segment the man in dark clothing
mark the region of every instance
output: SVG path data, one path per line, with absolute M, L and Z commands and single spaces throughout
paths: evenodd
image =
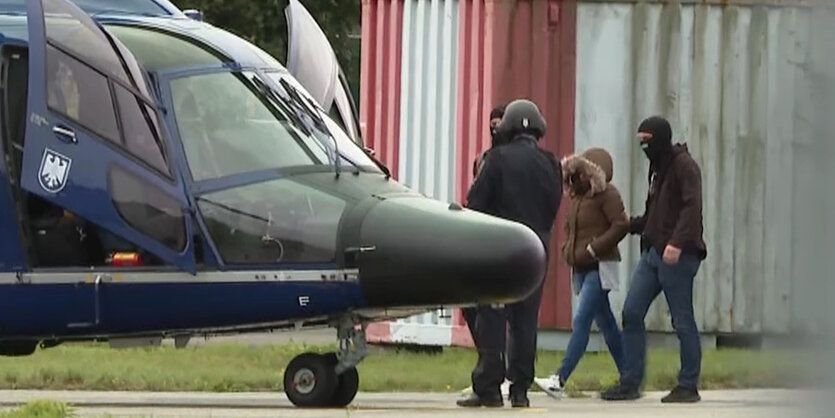
M 539 147 L 537 142 L 545 133 L 545 121 L 535 104 L 527 100 L 517 100 L 508 105 L 498 129 L 498 134 L 511 139 L 507 144 L 493 149 L 485 159 L 481 172 L 472 187 L 468 196 L 468 205 L 471 209 L 527 225 L 538 235 L 547 253 L 552 229 L 561 200 L 562 188 L 560 163 L 553 154 Z M 529 407 L 527 391 L 533 381 L 539 307 L 541 302 L 542 284 L 524 300 L 499 308 L 487 306 L 478 308 L 476 323 L 478 362 L 472 374 L 473 392 L 470 397 L 458 401 L 458 405 L 466 407 L 490 406 L 499 407 L 503 405 L 500 386 L 506 375 L 511 382 L 510 399 L 514 407 Z M 510 324 L 510 345 L 508 349 L 508 366 L 505 374 L 505 343 L 507 322 Z
M 701 173 L 698 165 L 689 154 L 686 145 L 672 143 L 672 130 L 668 121 L 656 115 L 643 121 L 637 131 L 641 146 L 650 161 L 649 188 L 644 215 L 630 219 L 631 234 L 641 234 L 641 258 L 634 272 L 622 313 L 626 363 L 618 384 L 604 392 L 601 397 L 605 400 L 627 400 L 639 398 L 645 372 L 646 350 L 646 332 L 644 319 L 652 302 L 663 291 L 671 313 L 673 326 L 679 339 L 681 368 L 677 385 L 661 402 L 698 402 L 700 398 L 697 387 L 700 374 L 701 358 L 700 336 L 693 313 L 693 283 L 701 263 L 707 255 L 703 234 Z
M 491 110 L 489 126 L 491 137 L 491 145 L 489 149 L 480 154 L 474 162 L 473 167 L 473 177 L 477 178 L 486 155 L 494 148 L 506 142 L 502 141 L 498 133 L 498 126 L 504 114 L 504 106 L 499 105 Z M 478 311 L 476 307 L 468 307 L 461 310 L 475 344 L 477 346 L 475 330 L 475 322 Z
M 493 108 L 490 114 L 490 123 L 491 144 L 489 148 L 478 156 L 474 162 L 473 167 L 473 174 L 474 178 L 478 176 L 484 160 L 490 151 L 495 148 L 508 142 L 507 140 L 500 135 L 498 130 L 498 126 L 504 114 L 504 106 L 498 106 Z

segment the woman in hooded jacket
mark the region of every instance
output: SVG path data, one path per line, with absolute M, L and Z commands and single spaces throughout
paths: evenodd
M 570 196 L 569 212 L 565 224 L 565 241 L 562 247 L 562 255 L 572 270 L 572 281 L 575 294 L 579 296 L 570 339 L 561 367 L 552 375 L 546 378 L 538 378 L 534 381 L 550 396 L 558 398 L 564 390 L 566 382 L 586 350 L 588 344 L 592 321 L 596 322 L 603 335 L 609 350 L 619 371 L 623 368 L 624 360 L 622 334 L 612 311 L 608 297 L 609 291 L 618 289 L 617 266 L 621 259 L 617 244 L 629 233 L 629 218 L 625 211 L 622 199 L 616 187 L 610 183 L 613 175 L 613 162 L 609 153 L 602 148 L 592 148 L 579 155 L 572 155 L 562 160 L 564 188 Z

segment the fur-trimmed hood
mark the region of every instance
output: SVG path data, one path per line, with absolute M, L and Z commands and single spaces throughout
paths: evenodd
M 562 159 L 563 174 L 563 182 L 567 183 L 570 176 L 575 173 L 579 173 L 584 175 L 590 179 L 591 188 L 587 195 L 593 196 L 605 190 L 612 179 L 613 175 L 613 161 L 610 154 L 604 149 L 600 148 L 592 148 L 580 154 L 577 154 L 566 157 Z

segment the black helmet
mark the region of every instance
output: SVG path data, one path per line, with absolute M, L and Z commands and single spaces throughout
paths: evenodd
M 504 115 L 498 127 L 502 135 L 509 139 L 514 137 L 519 134 L 530 134 L 534 136 L 538 139 L 545 135 L 546 127 L 546 122 L 535 103 L 525 99 L 518 99 L 507 105 Z

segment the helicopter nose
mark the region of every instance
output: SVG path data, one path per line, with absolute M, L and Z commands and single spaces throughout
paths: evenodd
M 369 211 L 363 220 L 359 236 L 364 246 L 373 250 L 361 254 L 357 260 L 360 271 L 360 280 L 366 300 L 371 306 L 403 307 L 433 305 L 511 303 L 522 299 L 532 293 L 544 279 L 546 267 L 545 250 L 538 236 L 529 228 L 523 225 L 424 198 L 402 197 L 382 201 Z

